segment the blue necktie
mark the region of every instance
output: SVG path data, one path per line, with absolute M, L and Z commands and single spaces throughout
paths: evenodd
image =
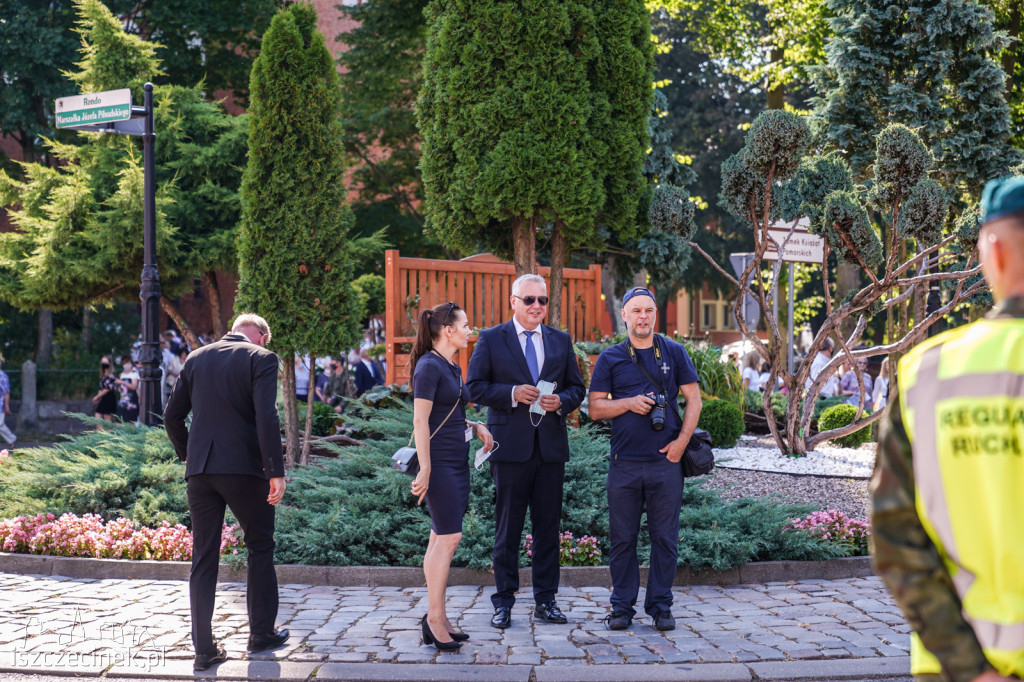
M 535 385 L 539 378 L 539 366 L 535 347 L 532 341 L 532 335 L 536 332 L 523 330 L 526 337 L 525 356 L 527 365 L 532 376 L 533 382 Z

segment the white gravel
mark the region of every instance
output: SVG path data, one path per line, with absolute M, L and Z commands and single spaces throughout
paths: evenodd
M 754 471 L 847 478 L 869 479 L 875 463 L 876 443 L 870 442 L 856 448 L 844 448 L 827 445 L 820 446 L 803 457 L 788 457 L 781 452 L 770 437 L 743 435 L 735 448 L 715 449 L 716 467 Z

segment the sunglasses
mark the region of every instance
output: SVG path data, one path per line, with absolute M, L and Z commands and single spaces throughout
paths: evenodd
M 539 297 L 529 296 L 523 297 L 513 294 L 513 297 L 519 299 L 527 306 L 532 306 L 535 302 L 539 302 L 543 306 L 547 306 L 549 301 L 549 297 L 545 296 L 537 296 Z
M 447 326 L 447 323 L 452 312 L 456 307 L 456 304 L 453 302 L 449 302 L 449 308 L 442 322 L 442 327 Z

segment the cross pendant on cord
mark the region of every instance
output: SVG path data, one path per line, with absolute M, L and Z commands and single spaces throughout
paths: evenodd
M 663 374 L 667 374 L 669 372 L 670 368 L 667 364 L 668 363 L 663 362 L 661 366 L 661 371 L 662 369 Z

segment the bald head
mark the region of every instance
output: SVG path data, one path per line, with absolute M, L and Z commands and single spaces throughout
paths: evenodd
M 1024 295 L 1024 211 L 1019 211 L 984 222 L 980 229 L 978 245 L 983 274 L 991 289 L 994 297 L 997 301 L 1010 297 Z

